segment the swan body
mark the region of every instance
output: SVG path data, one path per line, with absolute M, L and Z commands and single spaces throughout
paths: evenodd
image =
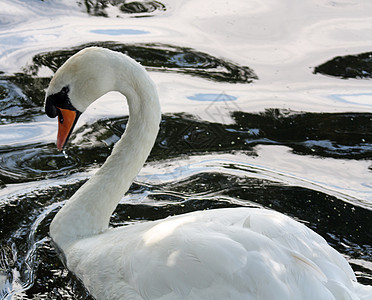
M 56 73 L 51 82 L 46 95 L 46 111 L 49 116 L 59 118 L 58 148 L 63 148 L 79 116 L 93 101 L 111 90 L 122 92 L 127 98 L 130 115 L 126 130 L 121 139 L 115 146 L 111 155 L 97 173 L 79 189 L 57 214 L 50 225 L 50 235 L 64 255 L 67 267 L 79 277 L 92 295 L 97 299 L 272 299 L 352 299 L 372 299 L 372 287 L 359 285 L 351 268 L 343 257 L 321 237 L 302 224 L 274 211 L 252 208 L 234 208 L 199 211 L 155 221 L 109 229 L 110 216 L 149 155 L 158 131 L 161 113 L 156 88 L 142 66 L 123 54 L 92 46 L 83 50 L 71 57 Z

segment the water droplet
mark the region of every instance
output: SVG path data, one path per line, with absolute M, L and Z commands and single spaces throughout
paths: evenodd
M 69 157 L 65 151 L 66 150 L 62 150 L 62 152 L 66 160 L 68 157 Z

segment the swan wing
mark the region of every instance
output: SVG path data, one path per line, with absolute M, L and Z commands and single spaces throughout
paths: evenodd
M 70 247 L 66 254 L 69 268 L 81 278 L 88 289 L 99 299 L 283 299 L 335 299 L 334 295 L 343 295 L 343 299 L 357 299 L 348 291 L 353 289 L 351 271 L 346 261 L 319 236 L 301 224 L 285 216 L 271 211 L 258 209 L 235 208 L 196 212 L 179 216 L 171 217 L 161 221 L 149 222 L 113 229 L 97 236 L 81 240 Z

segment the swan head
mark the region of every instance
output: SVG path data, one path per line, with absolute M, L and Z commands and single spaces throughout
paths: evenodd
M 46 97 L 45 108 L 46 113 L 50 118 L 54 118 L 58 116 L 58 124 L 57 147 L 60 151 L 66 143 L 77 122 L 78 119 L 81 114 L 72 104 L 69 98 L 69 87 L 70 86 L 66 85 L 58 92 L 50 95 Z
M 97 47 L 91 47 L 82 50 L 69 58 L 57 71 L 53 77 L 46 92 L 45 103 L 45 111 L 48 116 L 52 118 L 58 117 L 57 149 L 62 150 L 75 126 L 79 117 L 91 103 L 112 89 L 112 86 L 115 79 L 108 58 L 110 50 Z

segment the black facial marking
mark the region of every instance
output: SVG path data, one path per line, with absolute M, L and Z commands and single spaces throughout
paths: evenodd
M 51 95 L 47 97 L 45 105 L 45 111 L 49 118 L 54 118 L 58 115 L 60 115 L 60 110 L 59 112 L 58 108 L 67 109 L 75 111 L 77 111 L 77 110 L 71 103 L 68 95 L 69 89 L 68 85 L 62 88 L 60 92 Z

